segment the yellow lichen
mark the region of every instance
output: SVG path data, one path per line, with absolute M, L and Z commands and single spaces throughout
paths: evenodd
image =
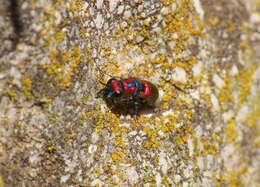
M 234 141 L 234 140 L 237 136 L 238 133 L 234 130 L 234 124 L 235 126 L 234 120 L 230 120 L 228 123 L 228 125 L 226 129 L 226 135 Z
M 217 23 L 218 24 L 219 21 L 217 17 L 213 18 L 210 18 L 209 21 L 214 27 Z
M 7 93 L 10 98 L 15 97 L 18 95 L 13 91 L 9 89 L 8 88 Z
M 54 146 L 52 145 L 53 146 L 48 146 L 48 148 L 47 148 L 49 152 L 53 151 L 54 150 Z
M 30 92 L 32 85 L 31 81 L 29 77 L 23 77 L 21 80 L 23 84 L 23 91 L 27 99 L 30 99 L 31 97 L 31 92 Z

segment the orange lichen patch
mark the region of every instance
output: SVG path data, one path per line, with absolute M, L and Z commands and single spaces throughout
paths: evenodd
M 231 187 L 235 187 L 239 185 L 240 187 L 240 185 L 243 186 L 244 184 L 243 178 L 241 178 L 241 176 L 243 173 L 244 175 L 247 169 L 247 166 L 245 166 L 243 167 L 237 171 L 228 171 L 228 175 L 227 182 L 229 182 Z
M 59 44 L 65 37 L 66 35 L 66 32 L 62 31 L 56 33 L 55 32 L 54 37 Z
M 71 56 L 70 56 L 72 61 L 76 64 L 78 64 L 80 62 L 82 55 L 80 51 L 80 48 L 76 46 L 73 46 L 71 49 Z
M 47 104 L 53 103 L 52 102 L 53 100 L 49 98 L 43 98 L 41 101 Z
M 228 125 L 226 129 L 226 135 L 230 138 L 231 138 L 232 141 L 234 141 L 234 140 L 237 136 L 238 133 L 234 130 L 234 124 L 235 126 L 234 120 L 230 120 L 228 123 Z
M 187 110 L 186 113 L 188 119 L 191 120 L 192 116 L 192 111 L 191 110 Z
M 75 4 L 79 10 L 82 9 L 83 5 L 84 5 L 83 1 L 79 0 L 76 0 L 75 2 L 74 0 L 72 4 L 74 5 Z
M 236 28 L 234 25 L 234 23 L 232 21 L 228 20 L 228 24 L 229 28 L 228 28 L 230 32 L 234 32 Z
M 207 140 L 205 140 L 203 144 L 204 145 L 204 149 L 207 149 L 209 145 L 209 141 Z
M 10 98 L 11 101 L 13 99 L 11 98 L 18 96 L 16 95 L 18 94 L 13 91 L 9 89 L 8 88 L 7 93 Z
M 222 104 L 221 107 L 222 112 L 223 110 L 227 110 L 228 109 L 228 105 L 226 105 L 230 102 L 233 102 L 234 100 L 234 98 L 232 94 L 230 93 L 232 93 L 232 89 L 227 89 L 227 87 L 221 89 L 219 94 L 218 97 L 218 101 Z M 222 106 L 225 105 L 224 107 Z
M 154 148 L 152 149 L 157 149 L 160 145 L 158 132 L 154 129 L 148 128 L 144 128 L 143 130 L 146 134 L 148 138 L 149 139 L 145 141 L 144 146 L 147 149 Z
M 182 141 L 183 141 L 181 136 L 179 134 L 176 138 L 176 143 L 177 145 L 181 145 Z
M 22 127 L 24 125 L 20 122 L 18 122 L 17 125 L 18 127 Z
M 161 118 L 159 122 L 157 122 L 155 123 L 159 125 L 156 125 L 156 130 L 158 130 L 158 132 L 161 128 L 162 132 L 167 133 L 173 132 L 174 131 L 174 127 L 177 119 L 175 115 L 174 117 L 172 114 L 170 114 L 166 116 Z
M 124 142 L 121 137 L 116 137 L 114 141 L 114 145 L 116 146 L 123 147 L 124 146 Z
M 200 153 L 202 156 L 211 155 L 216 155 L 218 150 L 219 150 L 219 144 L 223 143 L 222 142 L 222 139 L 217 136 L 213 134 L 212 137 L 207 137 L 209 138 L 204 139 L 201 137 L 197 137 L 196 138 L 195 133 L 191 133 L 193 138 L 194 154 L 196 156 L 198 156 Z M 199 142 L 200 142 L 203 147 L 199 147 Z
M 216 155 L 215 154 L 217 153 L 218 147 L 216 145 L 212 144 L 212 145 L 208 147 L 208 154 Z
M 253 77 L 252 77 L 257 67 L 251 66 L 249 67 L 243 71 L 240 71 L 238 75 L 237 74 L 236 79 L 239 85 L 239 102 L 238 104 L 239 108 L 242 106 L 250 92 L 250 88 L 253 80 Z
M 33 9 L 37 8 L 36 7 L 36 0 L 30 0 L 32 8 Z
M 24 77 L 21 79 L 23 86 L 23 91 L 27 99 L 30 99 L 31 97 L 31 92 L 30 92 L 32 85 L 31 81 L 29 77 Z
M 227 105 L 230 103 L 234 103 L 235 102 L 234 97 L 232 94 L 232 93 L 234 89 L 234 83 L 230 80 L 232 80 L 232 78 L 229 74 L 229 72 L 226 77 L 225 79 L 224 77 L 225 85 L 223 88 L 221 88 L 219 93 L 217 97 L 219 102 L 220 102 L 221 105 L 220 106 L 222 111 L 225 110 L 223 111 L 228 110 L 231 105 Z
M 255 134 L 257 135 L 252 139 L 252 147 L 255 147 L 260 148 L 260 133 Z
M 248 115 L 245 120 L 245 124 L 252 128 L 252 129 L 256 129 L 259 122 L 260 114 L 260 100 L 259 98 L 260 96 L 258 96 L 254 99 L 253 100 L 251 104 L 250 102 L 250 107 L 249 107 L 251 110 L 249 114 Z
M 210 18 L 208 21 L 214 26 L 219 23 L 219 22 L 218 18 L 214 17 L 216 18 Z
M 147 136 L 151 136 L 152 132 L 151 133 L 150 129 L 146 128 L 143 128 L 144 133 L 148 134 L 147 135 Z
M 115 133 L 115 134 L 117 138 L 120 137 L 121 133 L 124 132 L 125 132 L 125 130 L 124 128 L 119 126 L 119 119 L 112 113 L 103 114 L 100 110 L 99 110 L 96 117 L 94 118 L 95 122 L 94 129 L 99 133 L 101 133 L 103 128 L 107 128 L 110 132 Z M 123 142 L 121 141 L 117 144 L 119 145 L 123 145 Z
M 43 65 L 43 68 L 47 70 L 46 71 L 48 75 L 54 75 L 54 80 L 62 87 L 69 87 L 71 84 L 70 80 L 74 73 L 78 72 L 78 68 L 77 70 L 78 65 L 81 61 L 82 57 L 82 55 L 79 48 L 75 46 L 73 46 L 70 51 L 64 51 L 61 55 L 61 52 L 56 49 L 52 50 L 50 54 L 49 58 L 52 63 L 50 64 Z
M 77 134 L 70 134 L 66 137 L 69 139 L 73 139 L 76 135 Z
M 167 123 L 161 127 L 162 132 L 166 133 L 170 131 L 173 131 L 174 127 L 174 123 Z
M 117 153 L 112 153 L 111 156 L 114 162 L 116 162 L 116 163 L 122 160 L 122 155 L 121 155 Z
M 184 143 L 187 143 L 188 141 L 188 135 L 187 135 L 182 138 Z
M 4 114 L 0 116 L 1 121 L 3 118 L 3 121 L 8 121 L 8 115 Z
M 54 150 L 54 146 L 52 146 L 54 145 L 50 146 L 47 148 L 49 152 L 53 151 Z

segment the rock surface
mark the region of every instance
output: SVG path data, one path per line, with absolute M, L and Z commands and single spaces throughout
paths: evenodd
M 254 0 L 219 1 L 211 0 L 133 0 L 129 1 L 117 0 L 60 0 L 54 1 L 38 0 L 8 1 L 0 0 L 0 174 L 0 186 L 111 186 L 115 185 L 126 186 L 162 185 L 191 186 L 257 186 L 260 182 L 259 174 L 260 130 L 260 55 L 260 29 L 259 2 Z M 111 76 L 136 77 L 151 81 L 158 87 L 160 95 L 156 111 L 135 117 L 112 114 L 103 101 L 95 98 L 96 94 Z

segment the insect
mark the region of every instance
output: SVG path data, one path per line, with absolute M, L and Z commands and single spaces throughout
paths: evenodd
M 97 97 L 102 97 L 106 102 L 108 106 L 112 108 L 112 111 L 123 113 L 137 114 L 141 111 L 145 109 L 154 108 L 155 102 L 158 97 L 158 90 L 155 85 L 148 81 L 135 78 L 122 79 L 117 77 L 113 77 L 108 80 L 104 88 L 97 93 Z

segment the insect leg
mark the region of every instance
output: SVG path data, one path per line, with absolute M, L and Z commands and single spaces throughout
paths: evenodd
M 105 90 L 103 89 L 102 89 L 97 93 L 96 98 L 99 98 L 101 93 Z
M 134 103 L 134 110 L 136 111 L 134 111 L 136 115 L 138 114 L 139 110 L 139 103 L 140 102 L 136 101 Z

